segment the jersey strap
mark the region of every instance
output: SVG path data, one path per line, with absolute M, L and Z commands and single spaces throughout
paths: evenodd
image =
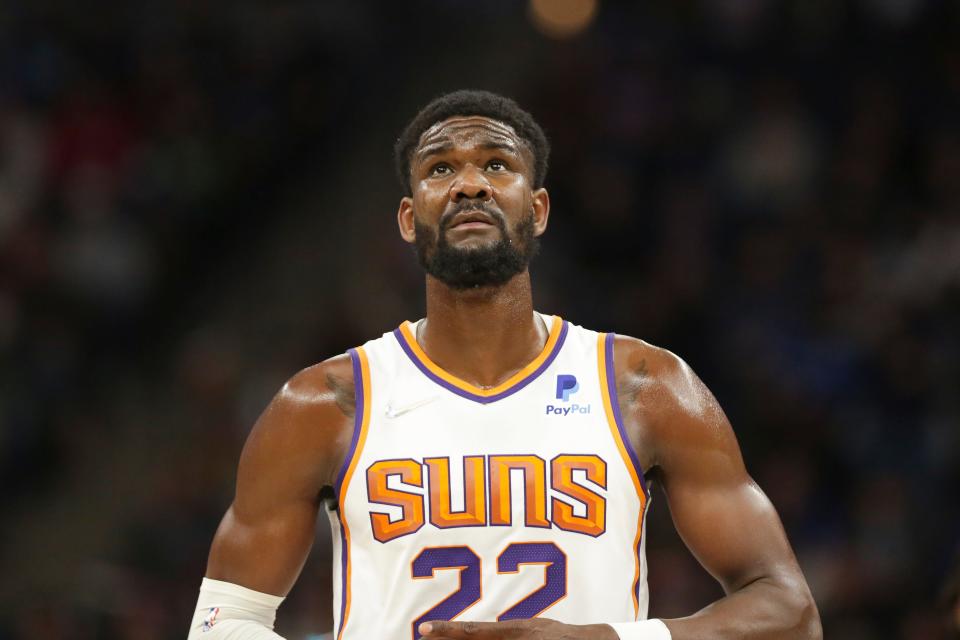
M 355 395 L 355 418 L 353 436 L 343 467 L 338 475 L 335 489 L 338 502 L 341 540 L 340 550 L 341 574 L 341 608 L 339 614 L 339 626 L 337 637 L 340 640 L 350 611 L 351 578 L 350 549 L 350 533 L 345 516 L 345 502 L 348 488 L 364 446 L 370 421 L 372 397 L 371 392 L 369 360 L 363 346 L 349 350 L 353 368 Z
M 639 614 L 639 593 L 641 578 L 641 545 L 645 519 L 650 497 L 639 460 L 626 431 L 620 409 L 617 394 L 614 363 L 614 349 L 615 333 L 598 334 L 597 357 L 604 408 L 610 430 L 625 465 L 629 471 L 641 503 L 634 544 L 636 567 L 633 588 L 633 597 L 635 612 Z

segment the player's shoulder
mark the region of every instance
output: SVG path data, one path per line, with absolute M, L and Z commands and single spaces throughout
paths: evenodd
M 307 485 L 312 488 L 332 483 L 345 455 L 353 428 L 355 407 L 352 366 L 349 355 L 341 355 L 305 368 L 293 375 L 273 398 L 252 429 L 241 457 L 241 470 L 251 470 L 254 477 L 273 477 L 277 472 L 308 479 Z
M 258 429 L 280 432 L 306 437 L 323 432 L 337 431 L 352 424 L 355 407 L 355 398 L 352 365 L 349 355 L 340 355 L 300 370 L 289 378 L 272 400 L 258 422 Z
M 292 407 L 306 408 L 327 405 L 331 403 L 352 407 L 354 400 L 354 377 L 351 357 L 345 353 L 330 358 L 302 369 L 288 379 L 275 400 Z
M 614 341 L 614 358 L 618 380 L 622 372 L 626 376 L 638 376 L 647 379 L 652 379 L 671 384 L 676 384 L 692 374 L 690 367 L 680 356 L 665 348 L 650 343 L 641 339 L 621 334 L 615 334 Z
M 648 415 L 663 411 L 675 416 L 678 411 L 690 415 L 695 415 L 715 412 L 716 401 L 704 384 L 685 360 L 673 352 L 638 338 L 617 334 L 614 340 L 614 359 L 618 393 L 620 399 L 642 404 Z

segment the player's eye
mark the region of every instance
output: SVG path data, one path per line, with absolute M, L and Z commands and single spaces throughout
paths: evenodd
M 432 177 L 435 176 L 443 176 L 448 175 L 452 170 L 449 165 L 441 163 L 432 167 L 429 171 L 428 175 Z
M 506 170 L 507 168 L 506 164 L 499 160 L 491 160 L 487 165 L 487 169 L 497 172 Z

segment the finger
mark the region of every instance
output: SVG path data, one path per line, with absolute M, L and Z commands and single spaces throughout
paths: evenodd
M 508 625 L 499 622 L 451 621 L 430 621 L 422 623 L 418 629 L 422 636 L 435 639 L 444 638 L 449 638 L 453 640 L 491 640 L 506 636 L 508 629 Z

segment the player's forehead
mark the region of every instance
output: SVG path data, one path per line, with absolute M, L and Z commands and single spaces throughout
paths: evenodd
M 525 145 L 512 126 L 499 120 L 483 116 L 455 116 L 436 122 L 426 129 L 420 137 L 415 153 L 419 155 L 440 145 L 469 146 L 492 143 L 514 148 L 519 154 Z

